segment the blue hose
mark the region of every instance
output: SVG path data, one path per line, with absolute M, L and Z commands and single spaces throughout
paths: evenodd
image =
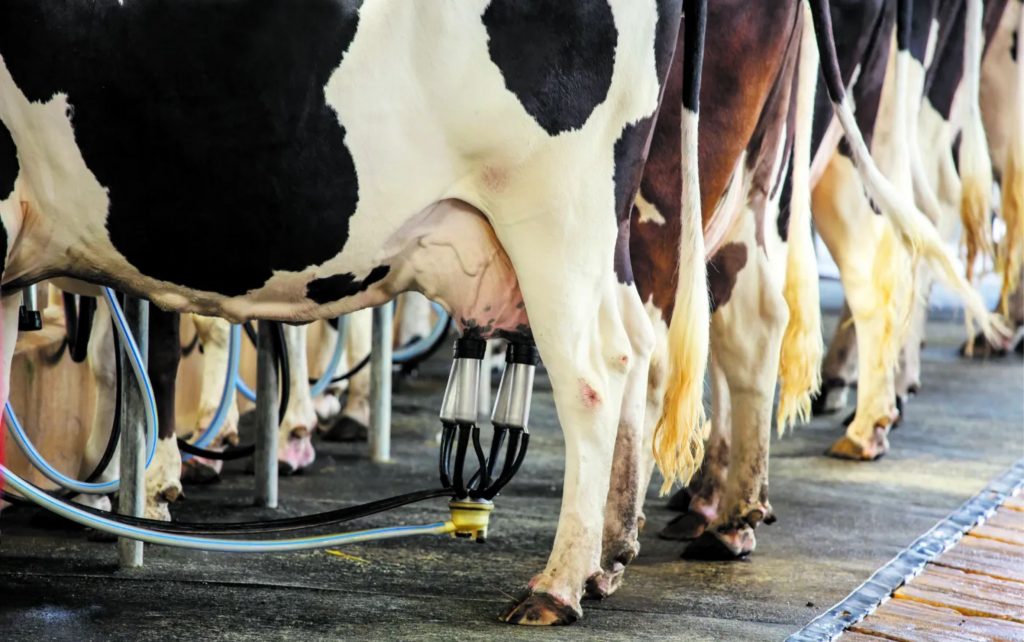
M 218 435 L 228 415 L 233 402 L 237 383 L 240 379 L 238 374 L 241 348 L 241 328 L 237 325 L 232 325 L 229 337 L 228 364 L 225 384 L 217 410 L 209 426 L 204 429 L 193 445 L 200 448 L 206 448 Z M 193 455 L 182 453 L 182 462 L 190 460 Z
M 104 296 L 110 308 L 115 327 L 127 351 L 133 372 L 144 391 L 146 423 L 151 429 L 147 431 L 147 450 L 146 469 L 150 466 L 155 454 L 156 436 L 158 428 L 154 397 L 148 377 L 142 364 L 137 344 L 128 329 L 126 320 L 114 293 L 110 288 L 104 288 Z M 29 440 L 12 407 L 7 402 L 4 411 L 13 437 L 30 462 L 53 482 L 71 491 L 88 494 L 108 494 L 119 489 L 119 479 L 106 482 L 81 482 L 65 475 L 49 464 Z M 225 386 L 214 418 L 193 445 L 204 449 L 217 437 L 227 417 L 236 390 L 249 400 L 255 402 L 256 396 L 238 373 L 241 347 L 241 327 L 233 324 L 229 341 L 229 360 Z M 434 344 L 447 329 L 448 315 L 440 305 L 431 303 L 439 319 L 428 336 L 395 351 L 392 361 L 401 362 L 414 358 Z M 343 354 L 347 318 L 340 317 L 337 340 L 327 370 L 311 388 L 312 396 L 320 395 L 329 386 Z M 188 461 L 193 455 L 182 454 L 182 461 Z
M 279 552 L 303 550 L 415 535 L 438 535 L 452 532 L 455 526 L 450 522 L 441 521 L 428 524 L 380 528 L 346 533 L 271 540 L 240 540 L 166 533 L 121 523 L 115 520 L 92 514 L 47 494 L 0 465 L 0 476 L 15 490 L 38 505 L 74 522 L 121 537 L 125 537 L 145 542 L 181 548 L 228 552 Z
M 236 383 L 237 391 L 250 401 L 256 403 L 256 393 L 250 388 L 247 385 L 242 378 L 238 376 L 235 383 Z
M 450 317 L 443 307 L 435 302 L 430 302 L 438 319 L 431 331 L 428 335 L 410 344 L 397 349 L 393 353 L 392 359 L 393 363 L 401 363 L 416 358 L 436 344 L 447 330 L 449 325 Z
M 341 358 L 344 352 L 344 347 L 348 326 L 348 317 L 344 315 L 338 318 L 337 336 L 335 346 L 328 365 L 321 377 L 311 386 L 311 396 L 315 398 L 323 393 L 331 383 L 334 375 L 341 361 Z
M 122 346 L 127 352 L 130 365 L 136 380 L 143 391 L 147 447 L 146 466 L 147 470 L 155 455 L 158 426 L 155 401 L 150 382 L 137 345 L 127 326 L 127 321 L 113 291 L 109 288 L 104 288 L 103 292 Z M 120 479 L 103 482 L 81 482 L 65 475 L 49 464 L 32 444 L 20 423 L 9 402 L 5 406 L 6 423 L 13 438 L 27 458 L 42 474 L 55 483 L 71 491 L 86 494 L 106 494 L 114 492 L 119 488 Z
M 448 328 L 450 317 L 443 307 L 434 302 L 430 302 L 438 319 L 429 334 L 408 345 L 396 349 L 393 353 L 392 363 L 401 364 L 417 358 L 437 344 Z M 325 371 L 316 382 L 311 385 L 311 394 L 314 398 L 324 393 L 328 387 L 339 379 L 334 376 L 343 355 L 347 328 L 347 315 L 339 318 L 338 337 L 329 364 Z M 256 402 L 256 394 L 239 376 L 236 380 L 238 392 L 251 402 Z M 346 378 L 363 367 L 367 363 L 360 363 L 354 370 L 339 378 Z

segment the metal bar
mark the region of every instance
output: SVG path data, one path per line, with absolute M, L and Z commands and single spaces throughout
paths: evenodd
M 840 637 L 845 630 L 861 621 L 888 599 L 895 590 L 920 574 L 927 564 L 952 547 L 969 531 L 992 515 L 998 507 L 1024 487 L 1024 458 L 1021 458 L 1008 470 L 990 482 L 987 487 L 970 499 L 916 540 L 873 574 L 870 578 L 841 601 L 788 638 L 786 642 L 829 642 Z
M 123 343 L 117 358 L 121 360 L 121 372 L 126 373 L 126 380 L 122 386 L 120 402 L 122 406 L 119 462 L 121 480 L 118 495 L 118 513 L 138 517 L 143 516 L 145 508 L 145 414 L 143 394 L 139 385 L 130 382 L 131 365 Z M 126 296 L 124 311 L 129 330 L 135 338 L 144 364 L 148 361 L 148 329 L 149 301 Z M 121 568 L 140 568 L 143 564 L 143 542 L 121 537 L 118 542 L 119 563 Z
M 278 374 L 276 369 L 273 337 L 275 329 L 272 322 L 258 321 L 256 403 L 255 416 L 256 426 L 254 463 L 255 483 L 255 505 L 273 508 L 278 507 L 278 464 L 277 460 L 278 442 Z
M 390 460 L 392 373 L 393 309 L 389 303 L 373 309 L 372 320 L 371 355 L 370 416 L 369 443 L 371 460 L 375 462 L 386 462 Z

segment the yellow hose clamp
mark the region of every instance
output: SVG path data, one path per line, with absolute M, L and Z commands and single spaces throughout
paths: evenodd
M 447 523 L 452 537 L 465 538 L 472 538 L 479 542 L 484 542 L 486 538 L 490 515 L 493 509 L 493 502 L 481 499 L 450 500 L 449 505 L 451 513 L 451 520 Z

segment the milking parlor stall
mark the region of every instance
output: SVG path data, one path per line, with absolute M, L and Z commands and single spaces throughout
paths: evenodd
M 0 0 L 0 403 L 0 640 L 538 639 L 679 640 L 1024 640 L 1024 73 L 1018 50 L 1024 12 L 1019 0 Z

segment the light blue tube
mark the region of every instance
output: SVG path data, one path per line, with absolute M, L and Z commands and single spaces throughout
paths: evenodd
M 430 302 L 439 319 L 428 335 L 409 345 L 396 350 L 393 354 L 392 363 L 399 364 L 414 359 L 435 344 L 447 329 L 450 321 L 450 315 L 438 303 Z M 347 323 L 347 317 L 339 317 L 339 336 L 328 368 L 318 381 L 311 388 L 312 397 L 321 396 L 330 384 L 339 363 L 344 350 L 344 333 L 341 328 L 343 323 Z M 252 402 L 256 402 L 256 393 L 238 376 L 236 380 L 237 389 L 245 398 Z
M 129 363 L 138 384 L 143 392 L 145 425 L 147 440 L 147 446 L 146 469 L 151 464 L 155 454 L 157 436 L 159 432 L 159 426 L 154 395 L 149 377 L 137 343 L 129 330 L 125 316 L 117 300 L 115 292 L 110 288 L 104 287 L 103 291 L 114 321 L 115 328 L 121 341 L 122 350 L 128 351 Z
M 338 322 L 336 343 L 328 365 L 324 372 L 316 383 L 311 386 L 311 396 L 315 398 L 323 393 L 331 383 L 335 373 L 339 365 L 344 352 L 344 348 L 348 326 L 348 317 L 344 315 L 338 318 Z
M 250 401 L 254 403 L 256 402 L 256 393 L 250 388 L 248 386 L 240 376 L 236 378 L 236 385 L 237 391 Z
M 328 366 L 317 382 L 311 386 L 311 396 L 316 397 L 322 394 L 331 383 L 344 351 L 344 345 L 346 337 L 348 320 L 346 316 L 340 316 L 338 322 L 337 340 Z M 252 402 L 256 402 L 256 393 L 238 376 L 236 380 L 237 389 L 245 398 Z
M 435 302 L 430 302 L 439 319 L 428 335 L 409 345 L 395 350 L 392 357 L 392 361 L 399 364 L 412 359 L 416 358 L 436 343 L 447 329 L 450 319 L 450 317 L 443 307 Z
M 282 552 L 303 550 L 416 535 L 438 535 L 450 532 L 452 525 L 444 521 L 428 524 L 380 528 L 346 533 L 273 540 L 239 540 L 165 533 L 125 524 L 87 512 L 57 499 L 38 489 L 0 465 L 0 474 L 13 490 L 42 507 L 79 524 L 115 535 L 150 543 L 181 548 L 226 552 Z
M 122 348 L 127 351 L 130 364 L 136 380 L 142 389 L 145 402 L 146 432 L 147 449 L 146 468 L 151 464 L 155 454 L 157 433 L 158 429 L 154 399 L 148 376 L 143 365 L 137 344 L 128 329 L 126 320 L 112 290 L 104 287 L 104 293 L 117 332 L 121 340 Z M 9 402 L 4 407 L 7 426 L 15 441 L 26 457 L 42 474 L 55 483 L 71 491 L 87 494 L 106 494 L 114 492 L 119 488 L 120 479 L 103 482 L 83 482 L 67 476 L 49 464 L 34 446 L 26 434 Z
M 193 445 L 205 449 L 218 435 L 229 413 L 236 391 L 241 348 L 241 327 L 237 325 L 232 325 L 229 336 L 228 363 L 226 378 L 221 398 L 216 412 L 209 426 L 204 429 Z M 193 456 L 182 452 L 182 462 L 190 460 Z
M 256 402 L 256 393 L 247 385 L 239 374 L 235 379 L 235 384 L 238 392 L 251 402 Z

